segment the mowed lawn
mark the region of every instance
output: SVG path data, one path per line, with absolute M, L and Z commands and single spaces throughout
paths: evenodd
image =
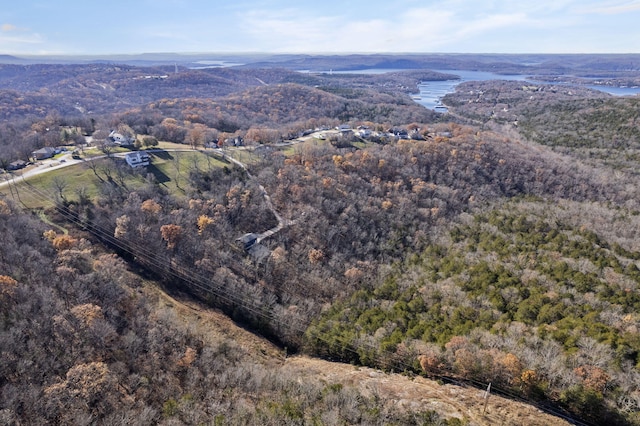
M 82 196 L 93 199 L 100 194 L 105 186 L 113 186 L 124 191 L 134 190 L 153 180 L 175 195 L 183 195 L 188 187 L 188 175 L 194 169 L 205 171 L 209 169 L 233 165 L 201 152 L 191 151 L 183 152 L 165 151 L 150 153 L 151 163 L 147 168 L 134 170 L 129 167 L 124 160 L 119 158 L 94 160 L 54 170 L 29 178 L 24 182 L 18 181 L 14 184 L 0 188 L 0 193 L 22 204 L 28 208 L 47 208 L 53 206 L 56 200 L 62 196 L 69 201 L 76 201 Z

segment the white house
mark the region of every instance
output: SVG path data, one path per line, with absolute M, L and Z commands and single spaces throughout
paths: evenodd
M 125 158 L 127 164 L 133 168 L 142 167 L 147 167 L 150 163 L 150 156 L 146 152 L 142 151 L 136 151 L 125 154 Z
M 358 131 L 358 135 L 363 138 L 367 138 L 371 136 L 372 132 L 371 132 L 370 128 L 366 127 L 367 126 L 362 126 Z
M 116 145 L 123 146 L 130 146 L 134 144 L 135 140 L 132 138 L 123 135 L 119 133 L 118 133 L 114 130 L 115 131 L 111 131 L 108 138 Z

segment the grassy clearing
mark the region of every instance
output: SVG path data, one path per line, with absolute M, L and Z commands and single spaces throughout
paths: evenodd
M 158 146 L 154 147 L 150 147 L 149 149 L 163 149 L 167 150 L 174 149 L 181 150 L 190 149 L 191 147 L 190 145 L 186 144 L 181 144 L 172 142 L 160 141 L 159 142 Z
M 53 202 L 42 197 L 29 188 L 29 185 L 34 187 L 37 191 L 41 191 L 52 197 L 59 195 L 60 191 L 69 200 L 78 200 L 78 191 L 85 191 L 88 197 L 93 198 L 98 195 L 99 191 L 100 181 L 84 163 L 76 165 L 54 170 L 29 178 L 26 182 L 18 181 L 12 188 L 4 187 L 0 189 L 0 192 L 8 196 L 12 196 L 17 201 L 19 201 L 28 208 L 48 208 L 54 206 Z
M 281 147 L 273 147 L 283 153 L 287 157 L 299 154 L 309 147 L 315 147 L 329 145 L 331 143 L 327 140 L 323 140 L 316 138 L 308 138 L 303 140 L 303 142 L 296 143 L 289 145 Z
M 240 149 L 226 149 L 225 154 L 241 162 L 246 165 L 247 164 L 251 164 L 257 161 L 262 158 L 262 155 L 252 150 Z
M 40 208 L 45 209 L 53 206 L 53 201 L 37 195 L 28 185 L 47 194 L 51 198 L 62 196 L 69 201 L 77 201 L 81 192 L 86 197 L 93 199 L 99 195 L 104 185 L 116 185 L 127 190 L 134 190 L 145 184 L 149 174 L 153 175 L 156 182 L 175 195 L 183 195 L 187 189 L 189 173 L 193 170 L 208 170 L 212 168 L 223 167 L 228 164 L 202 152 L 164 152 L 151 152 L 151 164 L 144 170 L 134 170 L 128 167 L 123 159 L 99 159 L 50 171 L 30 178 L 25 182 L 19 182 L 9 187 L 0 187 L 0 193 L 12 198 L 30 208 Z M 90 167 L 90 163 L 94 166 L 95 171 Z
M 89 147 L 84 149 L 81 153 L 81 157 L 87 159 L 105 155 L 105 152 L 99 148 L 95 146 Z M 130 149 L 121 147 L 112 147 L 108 150 L 112 154 L 125 153 L 131 151 Z
M 168 142 L 160 141 L 157 146 L 147 147 L 143 147 L 140 149 L 141 151 L 148 150 L 186 150 L 191 149 L 190 145 Z M 105 155 L 105 152 L 101 150 L 98 146 L 85 147 L 81 154 L 83 158 L 91 158 L 99 156 Z M 109 148 L 109 151 L 113 154 L 130 152 L 133 150 L 127 147 L 114 146 Z
M 151 165 L 147 168 L 147 172 L 153 174 L 157 182 L 172 193 L 177 195 L 184 194 L 188 179 L 189 173 L 194 170 L 207 170 L 220 167 L 229 166 L 229 164 L 206 153 L 193 151 L 193 152 L 164 151 L 166 152 L 155 152 L 150 154 L 152 158 Z

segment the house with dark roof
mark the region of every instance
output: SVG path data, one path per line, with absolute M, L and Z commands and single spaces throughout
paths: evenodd
M 249 250 L 257 241 L 259 235 L 254 233 L 247 233 L 240 237 L 235 241 L 237 241 L 241 244 L 245 250 Z
M 23 168 L 26 167 L 27 163 L 26 161 L 22 160 L 17 160 L 12 162 L 7 166 L 7 170 L 11 170 L 10 171 L 14 170 L 18 170 Z
M 125 155 L 125 160 L 130 167 L 134 168 L 141 167 L 147 167 L 150 163 L 150 158 L 149 154 L 143 151 L 133 151 L 135 152 L 130 152 Z
M 56 153 L 56 149 L 52 147 L 44 147 L 32 152 L 32 157 L 36 160 L 41 160 L 53 157 Z

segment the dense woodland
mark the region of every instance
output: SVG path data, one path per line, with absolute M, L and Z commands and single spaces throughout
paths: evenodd
M 638 122 L 638 97 L 616 98 L 594 90 L 573 86 L 515 82 L 469 82 L 461 84 L 455 94 L 447 95 L 444 100 L 454 108 L 458 115 L 474 123 L 494 127 L 499 123 L 508 127 L 507 133 L 517 133 L 528 140 L 550 147 L 555 151 L 570 155 L 598 168 L 602 166 L 607 169 L 623 170 L 627 173 L 636 174 L 640 134 Z M 506 132 L 503 126 L 500 131 Z
M 4 246 L 0 263 L 0 353 L 3 361 L 0 365 L 0 423 L 5 424 L 114 424 L 256 424 L 272 425 L 312 423 L 321 424 L 361 423 L 368 424 L 450 424 L 433 411 L 415 412 L 400 411 L 382 395 L 369 397 L 334 383 L 299 382 L 295 373 L 282 368 L 279 362 L 252 352 L 227 337 L 212 337 L 210 332 L 180 318 L 170 306 L 159 303 L 157 291 L 148 290 L 149 283 L 128 271 L 123 261 L 86 240 L 55 232 L 31 215 L 23 212 L 8 201 L 0 200 L 0 222 Z
M 229 161 L 222 167 L 196 162 L 186 171 L 181 193 L 170 193 L 150 176 L 135 192 L 116 180 L 105 180 L 96 199 L 59 196 L 59 206 L 46 213 L 71 231 L 61 235 L 21 211 L 8 200 L 0 200 L 1 225 L 8 239 L 0 253 L 2 264 L 2 359 L 2 415 L 6 422 L 119 423 L 138 417 L 148 423 L 203 422 L 271 424 L 317 422 L 428 424 L 439 422 L 435 413 L 401 413 L 344 389 L 301 388 L 275 371 L 245 360 L 252 355 L 227 340 L 212 345 L 157 306 L 142 279 L 127 271 L 124 260 L 162 282 L 165 288 L 188 292 L 292 352 L 482 386 L 491 381 L 496 389 L 593 424 L 640 424 L 640 268 L 640 212 L 636 156 L 638 125 L 637 98 L 617 98 L 584 89 L 506 82 L 466 83 L 444 100 L 452 113 L 440 116 L 410 101 L 405 81 L 420 79 L 416 73 L 350 77 L 318 76 L 271 69 L 191 71 L 161 79 L 134 79 L 114 91 L 128 94 L 110 114 L 93 115 L 47 110 L 23 114 L 20 106 L 3 103 L 9 121 L 0 129 L 4 163 L 35 147 L 110 129 L 200 147 L 214 140 L 240 135 L 256 148 L 246 170 Z M 301 131 L 345 122 L 382 131 L 395 126 L 417 131 L 421 138 L 314 140 L 280 151 L 273 143 L 295 137 Z M 265 198 L 265 193 L 287 226 L 249 251 L 237 238 L 275 228 L 279 221 Z M 2 93 L 36 107 L 29 96 L 50 96 L 40 87 L 18 87 Z M 72 76 L 51 68 L 56 88 L 76 80 L 86 91 L 88 75 Z M 107 67 L 104 77 L 123 72 L 142 77 L 149 69 Z M 189 75 L 191 90 L 178 97 L 179 79 Z M 4 68 L 5 80 L 19 79 L 16 71 Z M 176 84 L 157 91 L 144 85 Z M 340 394 L 338 407 L 326 399 Z M 227 391 L 246 403 L 232 403 Z M 276 389 L 275 403 L 267 396 Z

